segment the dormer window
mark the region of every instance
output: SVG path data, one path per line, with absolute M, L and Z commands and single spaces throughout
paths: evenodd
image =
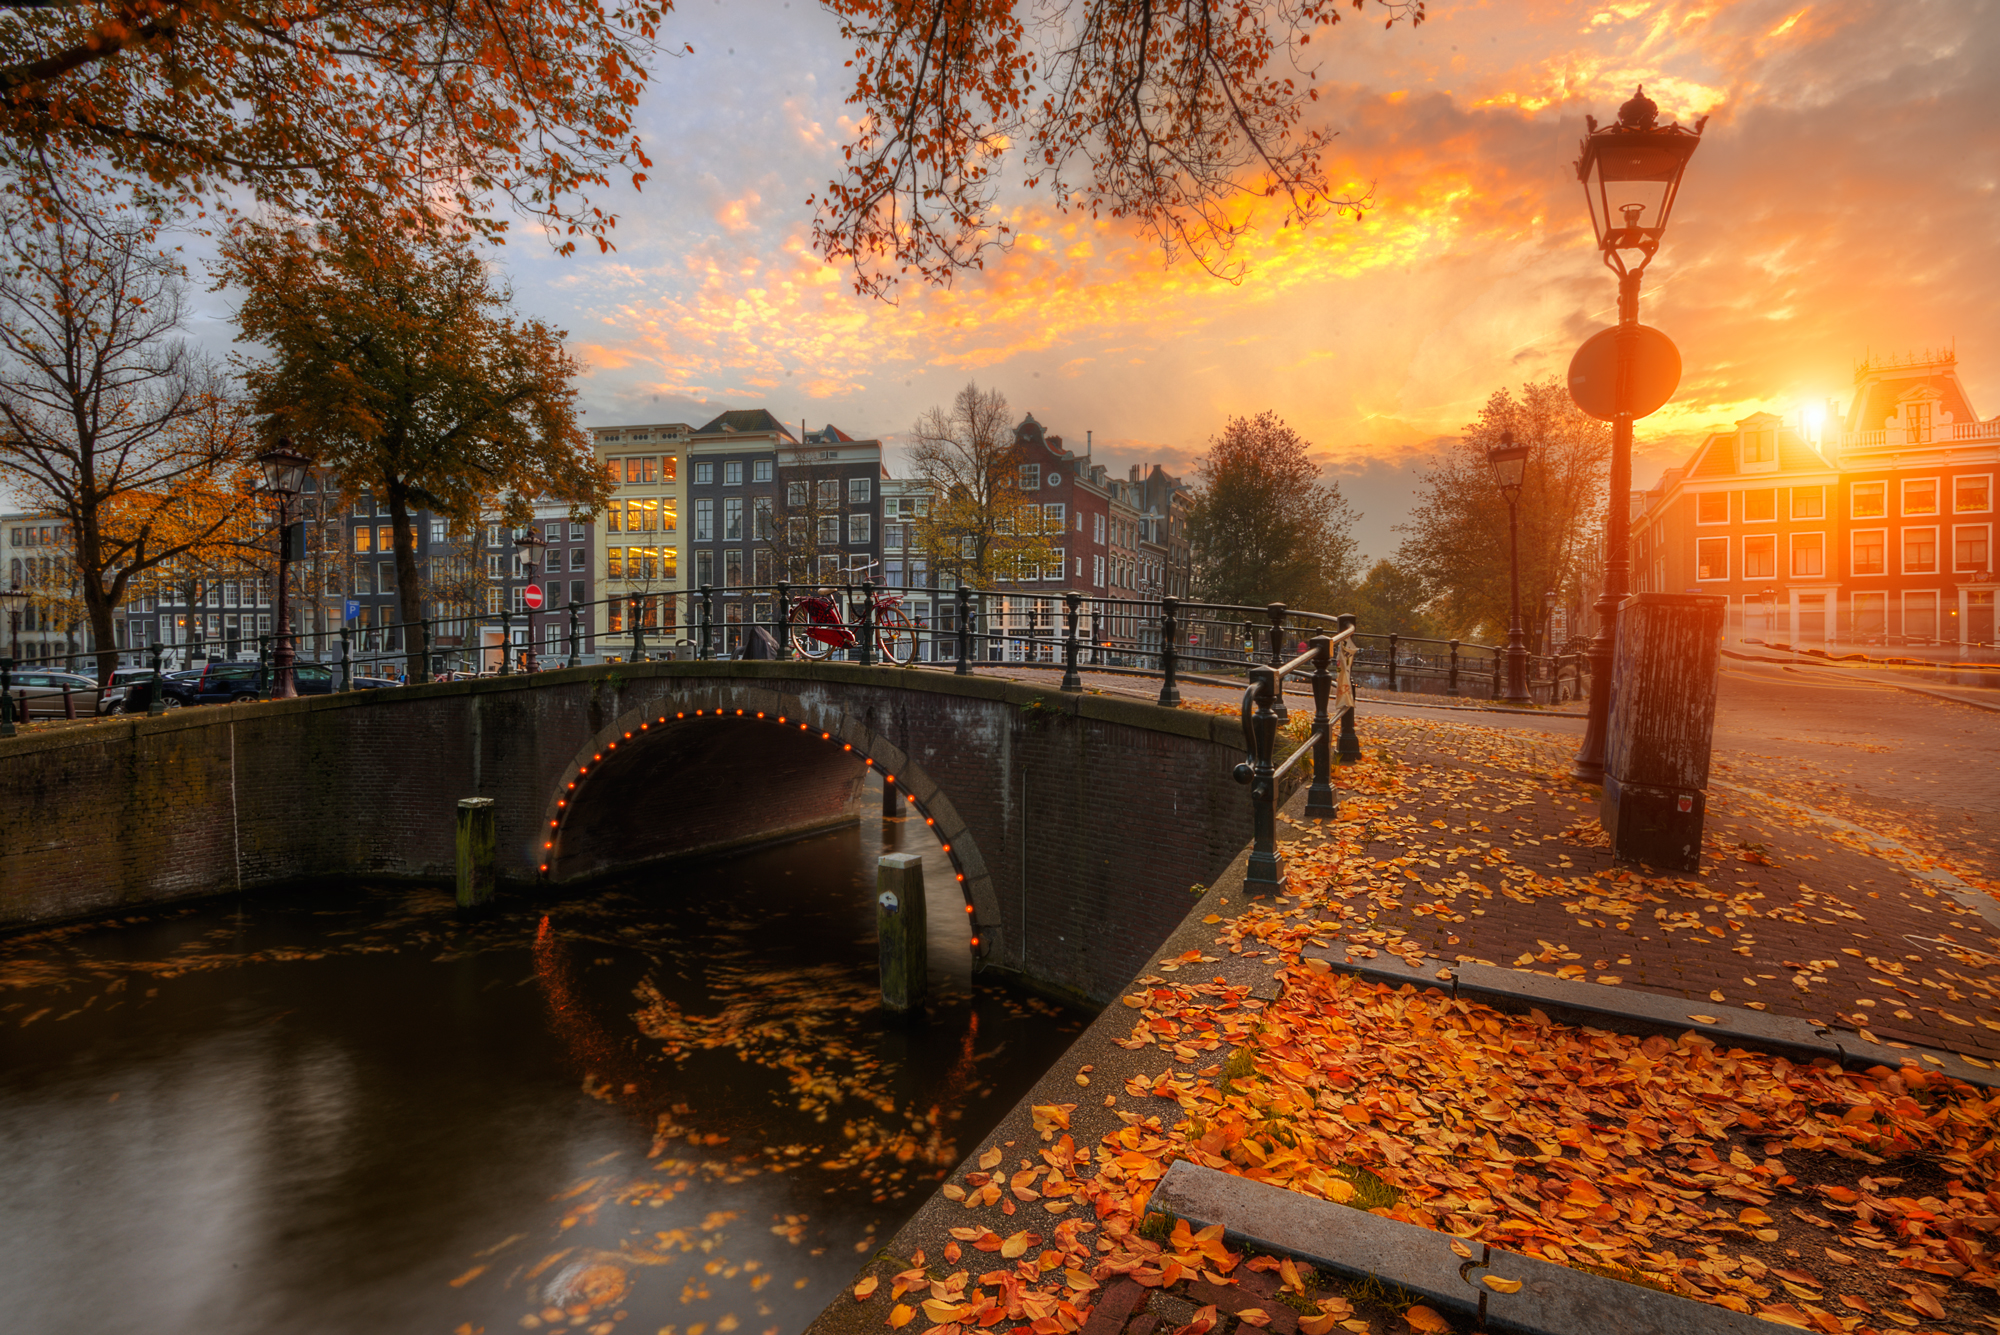
M 1905 438 L 1907 443 L 1924 443 L 1932 440 L 1933 406 L 1929 401 L 1919 400 L 1904 404 L 1905 422 Z
M 1742 460 L 1745 467 L 1764 466 L 1774 466 L 1777 461 L 1777 432 L 1773 429 L 1742 431 Z

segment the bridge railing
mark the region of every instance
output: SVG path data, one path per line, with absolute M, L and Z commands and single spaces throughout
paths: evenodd
M 1334 718 L 1337 713 L 1341 730 L 1339 751 L 1344 764 L 1359 758 L 1359 746 L 1353 730 L 1353 664 L 1356 652 L 1355 617 L 1340 616 L 1338 633 L 1314 636 L 1306 650 L 1284 663 L 1252 666 L 1241 704 L 1241 720 L 1248 757 L 1234 771 L 1238 781 L 1249 785 L 1252 804 L 1252 844 L 1245 884 L 1246 893 L 1275 892 L 1285 884 L 1284 870 L 1276 850 L 1277 782 L 1310 753 L 1314 767 L 1304 815 L 1332 820 L 1338 811 L 1331 784 Z M 1281 764 L 1273 765 L 1284 679 L 1311 664 L 1310 686 L 1315 705 L 1314 719 L 1305 741 Z

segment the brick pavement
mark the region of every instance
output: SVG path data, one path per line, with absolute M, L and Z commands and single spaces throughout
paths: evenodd
M 1790 1015 L 1880 1039 L 1955 1051 L 1988 1062 L 2000 1060 L 2000 931 L 1973 910 L 1855 838 L 1800 818 L 1785 805 L 1730 792 L 1712 793 L 1703 869 L 1689 876 L 1613 864 L 1595 817 L 1596 790 L 1568 780 L 1569 740 L 1451 720 L 1377 718 L 1370 730 L 1363 764 L 1340 772 L 1344 815 L 1330 842 L 1315 834 L 1286 849 L 1300 873 L 1327 882 L 1325 916 L 1339 924 L 1333 936 L 1379 949 L 1397 948 Z

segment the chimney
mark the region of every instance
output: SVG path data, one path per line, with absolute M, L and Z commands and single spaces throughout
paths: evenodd
M 1059 435 L 1050 435 L 1046 437 L 1046 443 L 1051 450 L 1058 454 L 1063 453 L 1063 438 Z
M 1130 482 L 1136 485 L 1141 481 L 1141 465 L 1134 464 L 1130 466 L 1129 475 Z

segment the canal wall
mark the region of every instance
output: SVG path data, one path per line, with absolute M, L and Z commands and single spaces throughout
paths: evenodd
M 40 924 L 182 898 L 317 880 L 450 879 L 454 870 L 453 813 L 460 797 L 495 799 L 501 885 L 515 893 L 794 835 L 851 817 L 869 767 L 884 773 L 950 849 L 980 963 L 1092 1001 L 1108 1000 L 1186 913 L 1190 886 L 1214 880 L 1249 835 L 1248 791 L 1232 780 L 1243 746 L 1236 721 L 1109 696 L 1073 695 L 999 679 L 857 665 L 747 662 L 630 664 L 174 712 L 0 740 L 0 927 Z

